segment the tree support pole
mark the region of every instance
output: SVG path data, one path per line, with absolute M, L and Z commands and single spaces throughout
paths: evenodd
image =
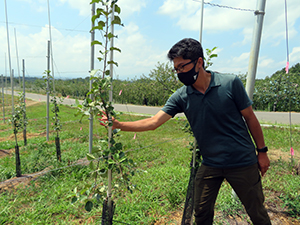
M 3 74 L 1 75 L 2 85 L 2 97 L 3 111 L 3 123 L 5 123 L 5 105 L 4 90 L 4 81 Z
M 112 192 L 112 170 L 108 170 L 108 194 L 107 192 L 108 198 L 108 206 L 109 218 L 113 218 L 113 203 L 111 198 Z M 112 132 L 112 128 L 113 127 L 109 126 L 108 131 L 109 145 L 109 149 L 111 146 Z M 113 101 L 113 97 L 112 93 L 113 87 L 111 83 L 111 87 L 109 94 L 109 102 L 111 102 Z M 112 8 L 111 21 L 113 21 L 114 20 L 115 4 L 112 4 Z M 110 67 L 110 71 L 111 81 L 112 83 L 113 77 L 113 65 L 111 62 Z M 114 44 L 114 37 L 112 37 L 110 41 L 110 47 L 113 48 Z M 111 50 L 110 53 L 110 61 L 113 61 L 113 50 Z M 111 34 L 114 34 L 114 24 L 111 24 Z M 112 123 L 112 117 L 113 116 L 109 115 L 109 123 Z M 111 158 L 112 157 L 110 153 L 109 158 Z M 110 225 L 112 224 L 110 220 Z
M 261 39 L 262 30 L 263 24 L 263 20 L 265 12 L 265 6 L 266 0 L 258 0 L 257 5 L 257 9 L 254 13 L 256 17 L 255 22 L 253 34 L 252 45 L 249 58 L 248 72 L 246 86 L 246 91 L 250 99 L 253 100 L 254 87 L 257 68 L 258 58 Z
M 49 141 L 49 97 L 50 93 L 49 82 L 50 64 L 50 41 L 48 41 L 48 46 L 47 63 L 47 107 L 46 112 L 47 110 L 46 115 L 46 140 Z
M 89 122 L 89 153 L 92 153 L 93 143 L 93 116 L 94 116 L 90 111 Z M 91 45 L 91 56 L 90 69 L 90 73 L 93 69 L 94 71 L 94 45 Z M 92 29 L 91 32 L 91 42 L 92 44 L 95 39 L 95 31 Z M 95 14 L 95 3 L 92 4 L 91 14 L 92 18 L 91 16 L 92 19 Z M 90 79 L 90 92 L 92 89 L 93 80 L 91 79 Z M 90 99 L 94 100 L 93 99 L 93 94 L 90 94 Z M 94 25 L 94 22 L 92 22 L 92 27 L 93 29 Z
M 23 72 L 22 70 L 23 74 L 23 88 L 24 104 L 24 112 L 25 112 L 23 116 L 25 117 L 23 117 L 24 121 L 23 136 L 24 142 L 24 146 L 28 145 L 27 144 L 27 140 L 26 127 L 26 122 L 25 124 L 26 118 L 26 107 L 25 92 L 25 61 L 23 58 L 22 62 Z

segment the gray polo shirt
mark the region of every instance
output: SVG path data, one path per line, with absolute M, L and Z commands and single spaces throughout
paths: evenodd
M 189 122 L 201 152 L 203 159 L 202 164 L 219 168 L 227 168 L 247 166 L 257 163 L 257 159 L 254 145 L 250 136 L 246 125 L 240 111 L 252 105 L 252 101 L 249 98 L 240 79 L 235 75 L 223 74 L 207 71 L 211 73 L 211 81 L 209 86 L 204 95 L 191 86 L 184 86 L 177 90 L 168 100 L 162 110 L 173 117 L 178 113 L 184 112 Z

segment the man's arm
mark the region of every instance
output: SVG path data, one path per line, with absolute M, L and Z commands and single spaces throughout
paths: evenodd
M 171 116 L 163 111 L 161 109 L 157 114 L 152 117 L 136 121 L 126 122 L 121 122 L 115 119 L 113 119 L 113 125 L 112 129 L 120 129 L 123 131 L 128 131 L 139 132 L 143 131 L 154 130 L 170 119 L 173 116 Z M 108 118 L 104 117 L 100 120 L 105 121 L 107 121 L 107 119 Z
M 257 148 L 261 148 L 265 147 L 265 145 L 263 133 L 261 127 L 257 118 L 253 111 L 252 106 L 250 106 L 245 109 L 241 111 L 242 114 L 247 124 L 249 130 L 253 138 Z M 258 152 L 258 161 L 262 176 L 265 174 L 268 169 L 270 165 L 270 162 L 267 153 L 262 152 Z

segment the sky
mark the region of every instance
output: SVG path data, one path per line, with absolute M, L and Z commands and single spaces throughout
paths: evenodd
M 14 77 L 22 76 L 22 59 L 25 63 L 25 77 L 41 77 L 47 69 L 47 43 L 50 38 L 49 23 L 51 27 L 51 31 L 53 55 L 54 77 L 58 79 L 85 77 L 89 76 L 91 56 L 91 37 L 90 33 L 91 25 L 91 6 L 89 0 L 49 0 L 49 9 L 47 0 L 6 0 L 7 12 L 7 21 L 5 10 L 5 0 L 0 2 L 0 73 L 9 77 L 9 64 L 14 71 Z M 120 65 L 114 68 L 114 78 L 125 80 L 137 79 L 143 75 L 147 76 L 160 63 L 169 63 L 167 52 L 175 43 L 184 38 L 200 39 L 201 0 L 119 0 L 118 4 L 121 9 L 120 17 L 124 26 L 115 26 L 115 35 L 119 36 L 114 41 L 115 46 L 121 49 L 122 53 L 114 52 L 114 60 Z M 204 4 L 202 43 L 204 50 L 218 47 L 215 51 L 219 56 L 213 59 L 213 65 L 208 69 L 224 73 L 246 74 L 248 70 L 249 56 L 252 44 L 252 38 L 256 17 L 253 11 L 257 9 L 257 0 L 244 1 L 236 0 L 206 0 Z M 287 49 L 289 53 L 290 67 L 300 62 L 300 7 L 299 0 L 287 0 L 288 49 L 286 39 L 285 4 L 284 0 L 275 1 L 266 1 L 265 12 L 256 78 L 262 79 L 285 67 L 287 59 Z M 101 69 L 103 65 L 95 59 L 95 69 Z M 102 35 L 96 31 L 96 39 L 102 42 Z M 101 56 L 97 49 L 95 53 L 95 58 Z M 9 50 L 8 52 L 7 25 L 9 36 Z

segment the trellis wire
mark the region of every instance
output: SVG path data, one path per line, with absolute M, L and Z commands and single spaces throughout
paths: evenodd
M 241 8 L 228 6 L 224 5 L 216 4 L 208 2 L 204 2 L 204 4 L 211 5 L 209 6 L 216 7 L 229 9 L 241 11 L 255 12 L 256 10 L 249 9 L 245 9 Z M 194 0 L 192 1 L 199 2 L 200 2 L 200 0 Z

